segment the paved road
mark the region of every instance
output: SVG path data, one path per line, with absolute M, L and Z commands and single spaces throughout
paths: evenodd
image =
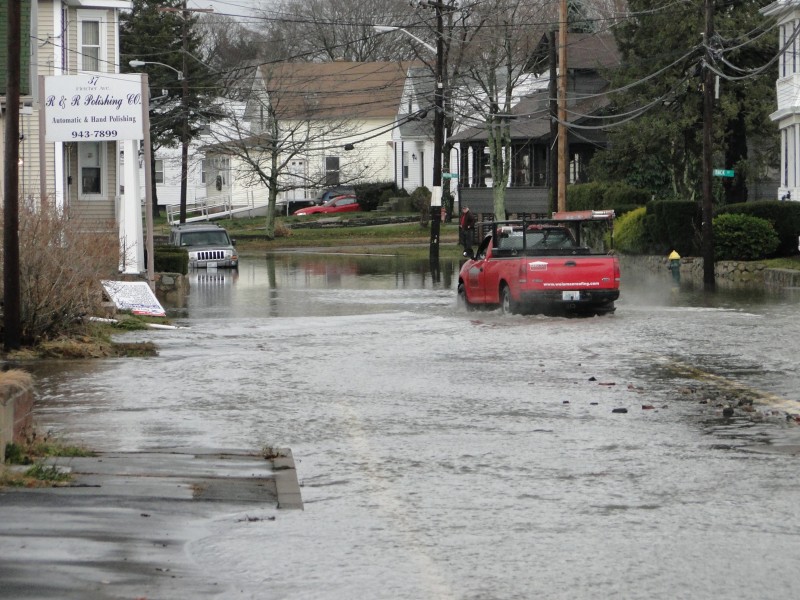
M 74 474 L 68 487 L 39 489 L 7 489 L 0 492 L 0 598 L 16 599 L 197 598 L 231 597 L 230 582 L 220 582 L 216 571 L 198 568 L 191 549 L 209 535 L 210 523 L 229 523 L 230 528 L 245 528 L 258 521 L 274 519 L 277 508 L 303 508 L 291 455 L 268 462 L 259 456 L 237 451 L 179 450 L 129 453 L 105 453 L 89 458 L 58 459 L 54 463 Z

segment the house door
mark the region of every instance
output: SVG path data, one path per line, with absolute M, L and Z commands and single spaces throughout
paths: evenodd
M 288 172 L 289 188 L 286 193 L 286 200 L 294 200 L 303 199 L 307 197 L 305 185 L 305 160 L 293 160 L 289 165 Z

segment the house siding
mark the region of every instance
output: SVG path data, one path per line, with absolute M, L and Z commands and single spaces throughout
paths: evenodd
M 102 222 L 117 219 L 117 195 L 116 190 L 117 172 L 116 153 L 117 144 L 109 141 L 105 146 L 105 163 L 106 173 L 104 193 L 102 197 L 82 197 L 79 192 L 80 188 L 79 163 L 77 155 L 77 144 L 69 144 L 67 149 L 68 155 L 68 174 L 72 182 L 68 187 L 69 193 L 69 213 L 88 222 Z

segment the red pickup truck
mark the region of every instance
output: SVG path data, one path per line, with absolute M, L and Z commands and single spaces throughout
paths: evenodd
M 532 312 L 594 315 L 612 313 L 619 295 L 620 275 L 619 259 L 613 255 L 593 253 L 588 246 L 582 245 L 585 226 L 588 222 L 606 222 L 610 229 L 614 216 L 614 211 L 575 211 L 556 213 L 549 219 L 502 221 L 490 223 L 488 231 L 475 253 L 468 252 L 468 259 L 460 268 L 458 288 L 459 303 L 469 309 L 477 307 L 499 307 L 505 313 Z

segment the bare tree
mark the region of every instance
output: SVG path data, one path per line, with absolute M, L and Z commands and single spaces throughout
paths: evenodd
M 261 34 L 247 27 L 228 16 L 212 14 L 202 16 L 200 23 L 203 39 L 203 55 L 207 57 L 207 64 L 211 67 L 223 89 L 223 96 L 233 99 L 242 98 L 242 88 L 248 88 L 254 67 L 277 56 L 277 54 L 270 54 L 268 45 Z
M 233 173 L 239 183 L 252 188 L 266 188 L 268 196 L 266 232 L 268 238 L 274 237 L 277 198 L 279 194 L 299 189 L 315 189 L 331 185 L 333 174 L 337 185 L 364 181 L 369 175 L 371 167 L 369 159 L 358 146 L 350 147 L 349 141 L 358 134 L 363 136 L 361 123 L 348 113 L 332 110 L 330 101 L 339 109 L 341 100 L 320 95 L 318 81 L 312 77 L 297 77 L 297 64 L 281 63 L 260 66 L 245 112 L 230 112 L 211 134 L 215 142 L 205 149 L 207 157 L 224 156 L 231 160 Z M 328 162 L 331 157 L 338 163 L 334 174 Z
M 475 6 L 468 25 L 469 34 L 464 40 L 464 62 L 459 81 L 460 97 L 457 101 L 463 109 L 462 120 L 476 124 L 483 123 L 487 132 L 487 142 L 492 180 L 494 212 L 497 218 L 505 217 L 505 192 L 511 169 L 511 122 L 514 117 L 512 109 L 526 90 L 532 77 L 522 69 L 542 35 L 542 18 L 547 14 L 539 3 L 528 0 L 488 0 Z
M 412 57 L 408 44 L 398 36 L 377 35 L 373 25 L 407 25 L 413 13 L 408 0 L 283 0 L 276 6 L 264 7 L 261 14 L 267 24 L 265 34 L 271 49 L 280 49 L 284 60 L 324 61 L 339 60 L 362 62 L 406 59 Z

